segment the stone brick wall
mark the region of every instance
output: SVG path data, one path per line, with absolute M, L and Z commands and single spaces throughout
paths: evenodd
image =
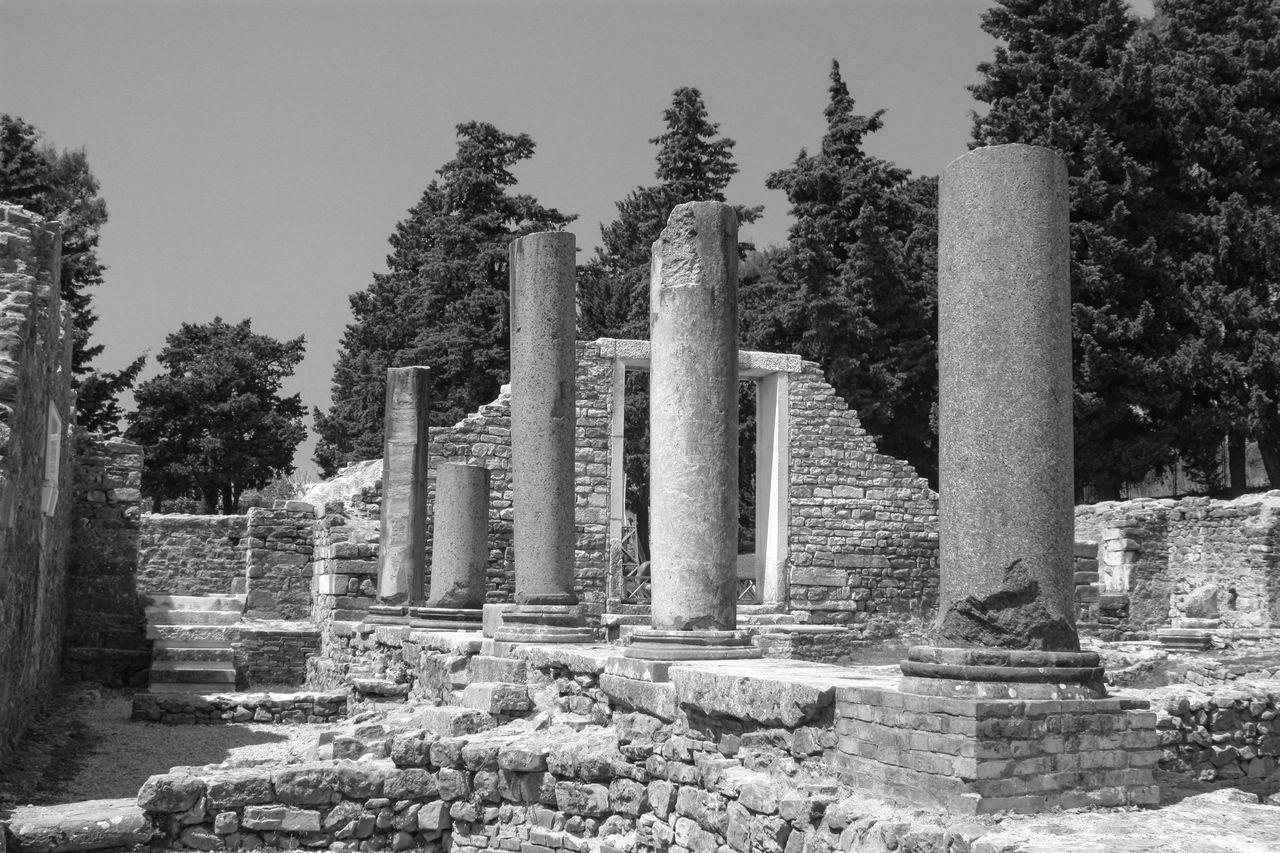
M 1100 581 L 1104 594 L 1128 594 L 1128 611 L 1124 631 L 1150 631 L 1186 614 L 1182 603 L 1191 592 L 1209 586 L 1217 587 L 1220 618 L 1224 627 L 1241 628 L 1280 625 L 1280 558 L 1276 554 L 1280 533 L 1280 492 L 1267 492 L 1225 501 L 1196 497 L 1178 500 L 1146 499 L 1081 506 L 1076 509 L 1077 538 L 1099 541 Z
M 321 655 L 330 657 L 333 640 L 332 623 L 336 621 L 361 621 L 376 599 L 379 546 L 379 521 L 360 512 L 359 508 L 339 499 L 324 504 L 314 526 L 312 598 L 311 619 L 321 630 L 322 645 Z
M 71 522 L 73 455 L 70 357 L 72 333 L 69 310 L 62 304 L 59 287 L 61 231 L 21 208 L 0 204 L 0 759 L 15 744 L 34 714 L 41 709 L 58 677 L 63 645 L 68 538 Z M 58 460 L 47 459 L 50 410 L 60 418 Z M 57 465 L 56 478 L 46 480 L 49 462 Z
M 141 508 L 140 486 L 143 461 L 142 449 L 137 445 L 115 440 L 104 440 L 82 433 L 78 437 L 73 498 L 76 529 L 71 542 L 67 607 L 65 670 L 70 677 L 101 682 L 112 687 L 144 680 L 150 663 L 150 645 L 146 639 L 146 622 L 137 579 Z
M 802 373 L 790 379 L 790 565 L 789 605 L 792 613 L 807 614 L 809 622 L 857 626 L 874 633 L 876 623 L 897 622 L 905 614 L 923 615 L 936 605 L 938 576 L 937 497 L 909 464 L 877 452 L 873 438 L 861 428 L 856 415 L 823 379 L 819 365 L 804 361 Z
M 311 616 L 312 563 L 316 509 L 312 504 L 301 501 L 277 501 L 272 508 L 258 507 L 250 509 L 247 518 L 248 536 L 245 540 L 248 590 L 245 612 L 246 617 L 297 620 L 307 619 Z
M 243 690 L 296 689 L 305 682 L 307 674 L 307 659 L 320 652 L 320 628 L 305 622 L 255 621 L 239 624 L 232 644 L 237 678 L 237 688 Z
M 247 520 L 245 515 L 215 516 L 176 514 L 143 514 L 139 535 L 138 591 L 144 593 L 163 593 L 179 595 L 226 595 L 231 593 L 234 581 L 245 575 Z

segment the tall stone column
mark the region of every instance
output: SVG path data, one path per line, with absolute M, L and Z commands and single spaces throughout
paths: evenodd
M 627 656 L 664 659 L 752 656 L 755 652 L 736 631 L 736 571 L 738 528 L 738 345 L 737 300 L 738 222 L 733 208 L 720 202 L 694 202 L 676 206 L 653 249 L 651 275 L 650 500 L 652 611 L 650 631 L 636 631 Z
M 410 608 L 413 624 L 432 629 L 480 629 L 489 556 L 489 540 L 490 471 L 482 465 L 439 464 L 436 471 L 430 586 L 430 593 L 425 606 Z
M 507 614 L 496 639 L 507 641 L 547 642 L 588 640 L 592 635 L 583 625 L 574 586 L 575 542 L 575 441 L 576 419 L 575 388 L 575 237 L 568 232 L 541 232 L 518 239 L 510 245 L 510 260 L 512 465 L 516 610 Z
M 1018 694 L 1087 695 L 1101 687 L 1096 655 L 1081 654 L 1074 624 L 1072 379 L 1067 168 L 1056 152 L 1027 145 L 1003 145 L 975 150 L 951 163 L 941 179 L 939 213 L 940 591 L 937 635 L 946 648 L 913 648 L 904 664 L 904 689 L 999 696 L 1011 688 Z M 932 683 L 931 678 L 967 682 L 968 687 Z
M 370 612 L 382 615 L 399 615 L 406 605 L 420 603 L 423 598 L 427 507 L 429 393 L 430 371 L 427 367 L 388 368 L 384 422 L 385 426 L 378 587 L 378 604 Z

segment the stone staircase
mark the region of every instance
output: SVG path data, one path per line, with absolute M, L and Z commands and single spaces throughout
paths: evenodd
M 236 678 L 232 638 L 236 626 L 240 621 L 246 599 L 246 595 L 150 595 L 146 609 L 148 639 L 154 643 L 150 671 L 150 692 L 210 693 L 235 691 Z

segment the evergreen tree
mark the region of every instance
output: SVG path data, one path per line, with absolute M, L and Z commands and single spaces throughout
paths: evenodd
M 126 437 L 145 446 L 142 492 L 151 498 L 157 512 L 162 499 L 190 493 L 201 494 L 205 513 L 235 514 L 244 489 L 262 487 L 278 477 L 293 472 L 293 452 L 305 436 L 301 395 L 281 396 L 281 384 L 304 358 L 304 337 L 283 342 L 252 332 L 250 319 L 231 326 L 217 317 L 209 324 L 184 324 L 170 336 L 157 359 L 166 372 L 139 385 L 135 391 L 136 411 L 129 413 Z
M 676 205 L 693 201 L 726 201 L 724 190 L 738 169 L 731 154 L 736 141 L 718 136 L 719 125 L 710 121 L 700 90 L 683 86 L 674 92 L 671 106 L 662 113 L 667 130 L 649 141 L 658 147 L 655 185 L 637 188 L 616 204 L 619 216 L 610 224 L 601 226 L 602 244 L 589 262 L 578 269 L 578 336 L 587 339 L 606 337 L 648 340 L 649 330 L 651 250 Z M 631 374 L 626 381 L 624 468 L 627 480 L 627 505 L 636 515 L 640 542 L 648 543 L 649 476 L 648 375 Z M 763 207 L 734 206 L 741 224 L 757 220 Z M 751 422 L 743 424 L 743 446 L 753 451 Z M 748 493 L 740 503 L 746 527 L 754 522 L 745 516 L 752 505 Z M 750 482 L 743 478 L 743 491 L 750 492 Z
M 1280 309 L 1275 300 L 1280 288 L 1280 4 L 1274 0 L 1160 0 L 1152 33 L 1138 43 L 1138 54 L 1153 69 L 1157 106 L 1172 165 L 1167 180 L 1177 239 L 1169 241 L 1170 268 L 1186 304 L 1191 326 L 1180 353 L 1181 379 L 1191 396 L 1177 441 L 1184 455 L 1203 476 L 1217 471 L 1222 440 L 1229 437 L 1233 493 L 1244 490 L 1244 450 L 1246 437 L 1258 440 L 1271 485 L 1280 484 Z
M 792 166 L 769 175 L 766 186 L 787 193 L 794 219 L 786 252 L 760 284 L 773 294 L 752 293 L 754 301 L 777 300 L 764 312 L 774 318 L 771 323 L 751 320 L 752 345 L 800 353 L 822 365 L 828 382 L 847 400 L 883 452 L 909 460 L 921 475 L 936 483 L 936 443 L 930 417 L 936 395 L 936 179 L 911 179 L 907 171 L 863 151 L 865 137 L 883 127 L 883 109 L 869 116 L 859 115 L 837 64 L 833 61 L 826 131 L 818 154 L 802 151 Z
M 348 462 L 381 456 L 386 368 L 424 364 L 431 368 L 431 424 L 450 425 L 495 397 L 509 374 L 508 248 L 513 239 L 535 232 L 560 229 L 575 218 L 541 206 L 532 196 L 507 193 L 517 180 L 510 169 L 533 154 L 535 144 L 527 134 L 508 135 L 489 124 L 475 121 L 457 125 L 458 155 L 439 169 L 417 204 L 391 234 L 386 273 L 374 273 L 372 285 L 350 298 L 354 320 L 345 330 L 335 366 L 330 411 L 314 410 L 319 441 L 314 458 L 327 476 Z
M 1169 156 L 1155 109 L 1150 65 L 1135 58 L 1130 47 L 1139 26 L 1123 0 L 1001 0 L 981 17 L 983 29 L 1000 41 L 993 60 L 978 66 L 984 79 L 970 90 L 991 109 L 974 121 L 974 146 L 1022 142 L 1052 148 L 1066 159 L 1070 184 L 1076 461 L 1077 485 L 1091 484 L 1100 499 L 1118 498 L 1120 486 L 1166 468 L 1175 460 L 1175 432 L 1185 402 L 1180 387 L 1179 349 L 1188 332 L 1181 300 L 1170 290 L 1159 247 L 1170 242 L 1166 174 Z

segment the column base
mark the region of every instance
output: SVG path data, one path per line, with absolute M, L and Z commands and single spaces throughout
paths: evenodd
M 540 605 L 523 604 L 504 614 L 502 626 L 495 632 L 494 641 L 505 643 L 589 643 L 595 640 L 595 631 L 586 625 L 580 609 L 577 605 Z
M 1054 652 L 989 648 L 957 648 L 916 646 L 909 649 L 908 656 L 900 665 L 903 676 L 900 686 L 902 692 L 916 695 L 974 699 L 1021 699 L 1054 700 L 1092 699 L 1105 697 L 1104 673 L 1097 652 Z
M 409 623 L 412 627 L 427 630 L 463 630 L 474 631 L 481 630 L 483 611 L 479 608 L 455 608 L 423 606 L 408 608 Z
M 363 621 L 368 624 L 383 625 L 409 625 L 408 607 L 404 605 L 396 605 L 376 604 L 370 606 Z
M 710 630 L 667 630 L 648 628 L 639 628 L 632 632 L 632 642 L 623 649 L 623 657 L 645 660 L 664 661 L 745 659 L 762 658 L 762 650 L 750 644 L 749 636 L 746 632 Z

